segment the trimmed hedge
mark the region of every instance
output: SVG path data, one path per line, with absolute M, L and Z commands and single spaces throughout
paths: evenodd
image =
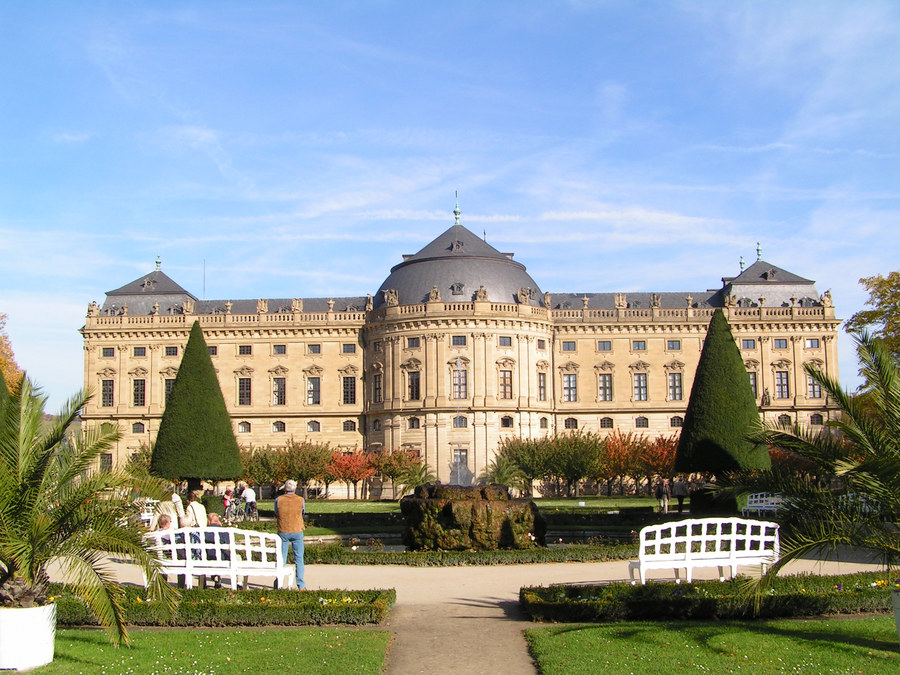
M 212 627 L 235 626 L 292 626 L 334 624 L 360 625 L 382 623 L 396 600 L 396 590 L 348 591 L 308 591 L 261 589 L 238 591 L 227 589 L 182 589 L 180 601 L 175 614 L 170 617 L 160 603 L 146 601 L 146 589 L 126 586 L 124 604 L 127 624 L 138 626 L 165 626 L 178 627 L 195 626 Z M 64 586 L 55 585 L 52 590 L 57 606 L 57 626 L 97 625 L 97 621 L 81 600 L 69 594 Z
M 637 544 L 591 545 L 574 545 L 558 548 L 537 547 L 526 549 L 479 551 L 356 551 L 340 544 L 326 545 L 306 545 L 304 557 L 306 564 L 404 565 L 423 567 L 497 565 L 562 562 L 597 562 L 634 559 L 638 556 Z
M 744 589 L 748 580 L 742 577 L 724 582 L 706 581 L 683 584 L 653 582 L 646 585 L 631 585 L 627 583 L 614 583 L 606 585 L 552 585 L 548 587 L 523 587 L 520 591 L 520 603 L 533 620 L 559 622 L 606 622 L 640 620 L 698 620 L 800 617 L 827 614 L 850 614 L 892 611 L 892 602 L 890 590 L 894 583 L 886 581 L 884 573 L 864 573 L 855 575 L 827 576 L 802 575 L 776 578 L 763 596 L 759 613 L 755 614 Z

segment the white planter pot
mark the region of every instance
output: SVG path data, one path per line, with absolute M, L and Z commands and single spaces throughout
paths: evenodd
M 29 608 L 0 608 L 0 669 L 30 669 L 49 663 L 53 660 L 54 652 L 56 621 L 55 603 L 44 606 Z
M 897 630 L 898 636 L 898 640 L 900 640 L 900 591 L 894 590 L 892 592 L 893 604 L 895 619 L 895 623 Z

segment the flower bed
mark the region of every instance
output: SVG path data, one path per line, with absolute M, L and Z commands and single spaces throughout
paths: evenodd
M 126 586 L 124 601 L 126 622 L 131 625 L 150 626 L 248 626 L 279 625 L 288 626 L 334 624 L 362 625 L 382 623 L 396 599 L 395 590 L 349 591 L 306 591 L 261 589 L 257 590 L 235 591 L 228 589 L 201 589 L 181 590 L 181 597 L 175 615 L 169 616 L 160 604 L 146 601 L 146 589 Z M 64 586 L 55 586 L 53 590 L 57 608 L 57 626 L 96 625 L 96 621 L 81 601 L 67 592 Z
M 891 583 L 879 572 L 829 577 L 806 575 L 780 577 L 774 580 L 762 597 L 759 613 L 755 613 L 745 590 L 746 578 L 739 578 L 725 582 L 703 581 L 689 584 L 655 583 L 634 586 L 626 583 L 616 583 L 605 585 L 554 585 L 547 587 L 523 587 L 520 591 L 520 602 L 527 613 L 536 621 L 573 622 L 608 622 L 612 621 L 689 619 L 708 620 L 813 616 L 825 614 L 881 612 L 891 611 L 890 587 L 900 587 L 900 580 Z

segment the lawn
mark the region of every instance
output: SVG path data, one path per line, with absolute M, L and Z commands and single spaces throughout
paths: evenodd
M 306 675 L 344 673 L 377 675 L 381 673 L 390 637 L 389 632 L 382 630 L 364 630 L 307 628 L 267 629 L 199 629 L 131 630 L 132 647 L 115 649 L 103 631 L 88 629 L 66 629 L 57 631 L 55 658 L 53 663 L 30 672 L 41 674 L 129 674 L 152 675 L 158 673 L 231 673 L 278 674 L 300 671 Z
M 633 622 L 598 625 L 569 624 L 527 629 L 526 636 L 542 675 L 569 675 L 603 673 L 609 675 L 652 672 L 656 675 L 691 672 L 774 674 L 779 673 L 839 673 L 872 674 L 900 672 L 900 651 L 893 616 L 760 621 L 756 622 L 725 621 L 719 622 Z

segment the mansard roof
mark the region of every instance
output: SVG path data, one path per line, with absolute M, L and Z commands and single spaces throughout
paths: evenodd
M 739 275 L 732 278 L 726 277 L 722 279 L 724 285 L 728 285 L 753 284 L 751 285 L 762 284 L 770 285 L 781 284 L 789 284 L 812 285 L 813 281 L 803 278 L 765 261 L 757 260 Z
M 175 294 L 182 295 L 187 295 L 196 300 L 196 298 L 160 270 L 157 269 L 117 289 L 106 292 L 106 296 L 133 296 L 150 295 L 155 296 Z
M 528 274 L 524 265 L 513 260 L 513 253 L 502 253 L 459 223 L 457 210 L 457 222 L 415 254 L 405 256 L 403 261 L 392 268 L 389 277 L 384 281 L 373 299 L 376 308 L 385 304 L 386 291 L 395 291 L 400 305 L 424 303 L 436 287 L 443 301 L 471 302 L 480 287 L 484 287 L 488 300 L 501 303 L 519 303 L 519 290 L 528 289 L 528 304 L 539 306 L 543 304 L 542 294 L 537 284 Z

